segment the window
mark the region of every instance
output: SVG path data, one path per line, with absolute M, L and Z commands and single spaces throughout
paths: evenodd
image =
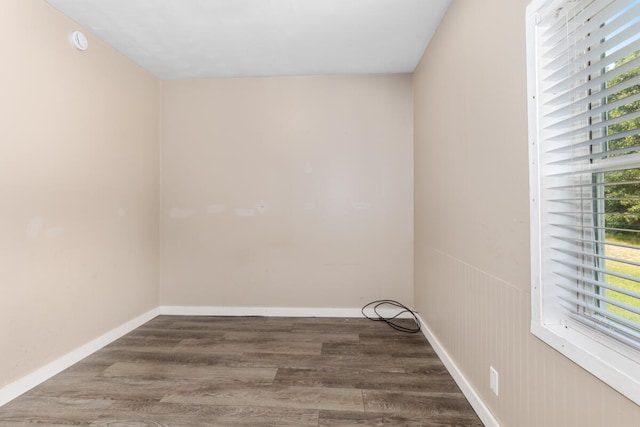
M 527 36 L 532 244 L 532 333 L 640 405 L 640 0 L 534 0 L 527 9 Z

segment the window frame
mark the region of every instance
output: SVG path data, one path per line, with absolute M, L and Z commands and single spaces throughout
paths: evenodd
M 636 403 L 640 405 L 640 352 L 577 322 L 569 320 L 560 308 L 560 302 L 553 282 L 543 275 L 549 270 L 543 268 L 543 236 L 546 231 L 543 220 L 542 204 L 543 196 L 540 181 L 541 173 L 539 163 L 540 156 L 538 150 L 541 132 L 539 130 L 540 107 L 537 100 L 538 86 L 538 56 L 536 30 L 538 12 L 545 8 L 566 3 L 569 0 L 533 0 L 528 6 L 526 11 L 528 124 L 530 196 L 531 280 L 531 333 Z

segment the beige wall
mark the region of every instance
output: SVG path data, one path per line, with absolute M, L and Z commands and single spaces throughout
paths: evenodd
M 639 425 L 640 408 L 534 337 L 529 332 L 530 305 L 529 230 L 525 34 L 525 10 L 528 0 L 498 0 L 470 1 L 456 0 L 452 4 L 435 37 L 430 44 L 414 76 L 415 169 L 415 297 L 417 308 L 442 343 L 502 424 L 509 427 L 620 426 Z M 500 375 L 500 398 L 489 392 L 489 365 L 495 366 Z
M 0 1 L 0 318 L 0 387 L 20 378 L 110 330 L 158 305 L 157 272 L 157 173 L 159 114 L 159 82 L 89 34 L 90 47 L 84 54 L 74 49 L 68 41 L 69 33 L 78 27 L 41 0 Z
M 410 75 L 290 77 L 162 82 L 162 184 L 161 231 L 162 246 L 161 305 L 352 308 L 378 298 L 393 298 L 412 304 L 412 84 Z

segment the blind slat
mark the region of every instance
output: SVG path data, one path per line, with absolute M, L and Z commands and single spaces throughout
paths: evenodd
M 548 70 L 552 70 L 556 73 L 562 72 L 566 73 L 567 70 L 579 68 L 582 65 L 592 65 L 606 58 L 606 52 L 613 51 L 638 33 L 638 23 L 633 24 L 619 33 L 612 36 L 617 30 L 630 23 L 617 20 L 618 26 L 614 26 L 606 25 L 602 27 L 602 31 L 591 34 L 591 37 L 585 38 L 574 45 L 569 47 L 554 59 L 542 67 Z M 568 52 L 574 52 L 574 58 L 568 58 L 567 56 Z M 560 74 L 552 74 L 547 78 L 555 78 Z M 598 38 L 607 42 L 597 42 Z M 640 6 L 633 8 L 640 11 Z
M 584 257 L 592 257 L 590 258 L 606 261 L 611 261 L 634 266 L 640 267 L 640 262 L 635 261 L 626 259 L 617 258 L 605 255 L 577 250 L 572 250 L 564 248 L 555 247 L 551 247 L 550 249 L 572 255 Z
M 640 315 L 640 309 L 617 300 L 609 298 L 607 296 L 586 290 L 581 288 L 577 286 L 574 287 L 561 284 L 557 284 L 557 286 L 568 291 L 577 293 L 586 297 L 592 298 L 601 302 L 607 303 L 630 312 L 636 314 Z
M 626 73 L 633 70 L 639 66 L 640 60 L 639 56 L 624 63 L 607 70 L 606 72 L 576 85 L 561 94 L 557 94 L 553 97 L 545 101 L 545 105 L 555 105 L 567 103 L 571 104 L 574 100 L 576 93 L 588 93 L 588 90 L 595 85 L 601 85 Z M 609 59 L 615 63 L 624 58 L 624 55 L 616 59 L 613 58 Z M 584 98 L 588 98 L 589 94 L 583 97 L 578 99 L 578 101 Z
M 564 2 L 555 2 L 560 3 L 555 6 L 550 4 L 551 9 L 539 14 L 539 25 L 541 28 L 541 38 L 543 41 L 542 45 L 558 44 L 567 38 L 581 38 L 593 30 L 593 26 L 603 22 L 609 21 L 615 16 L 634 3 L 635 0 L 620 0 L 613 2 L 610 0 L 597 0 L 593 1 L 572 2 L 570 3 Z M 571 27 L 571 31 L 567 30 L 567 25 Z
M 569 274 L 561 272 L 556 272 L 557 275 L 574 281 L 581 281 L 587 283 L 591 285 L 603 287 L 607 289 L 610 285 L 605 282 L 598 281 L 587 277 L 582 276 L 576 273 L 572 274 Z M 622 289 L 618 288 L 617 292 L 631 297 L 638 298 L 637 294 L 623 288 Z
M 632 330 L 637 328 L 637 324 L 623 317 L 601 308 L 593 305 L 590 305 L 578 299 L 574 300 L 568 299 L 564 297 L 558 297 L 562 300 L 573 305 L 573 303 L 583 308 L 599 314 L 604 317 L 615 320 L 617 324 L 623 325 Z M 618 328 L 612 324 L 608 326 L 610 326 L 616 330 L 621 330 Z M 640 332 L 638 332 L 637 338 L 640 338 Z
M 615 277 L 626 280 L 636 283 L 640 284 L 640 278 L 611 270 L 597 267 L 593 265 L 587 263 L 566 261 L 562 260 L 554 260 L 557 262 L 563 264 L 567 266 L 578 268 L 584 271 L 589 271 Z M 640 298 L 640 294 L 634 294 L 632 295 L 636 298 Z M 604 284 L 606 282 L 599 282 Z M 616 288 L 619 289 L 624 289 L 622 288 Z
M 609 112 L 620 107 L 640 100 L 640 93 L 636 94 L 630 95 L 612 102 L 604 104 L 598 107 L 592 108 L 582 112 L 574 114 L 567 118 L 552 122 L 545 126 L 545 129 L 563 129 L 572 128 L 576 122 L 589 117 Z M 599 125 L 606 124 L 602 127 L 606 127 L 607 120 L 598 123 Z M 640 82 L 640 76 L 636 79 Z
M 562 94 L 566 91 L 571 91 L 594 73 L 595 68 L 586 68 L 570 75 L 557 76 L 557 80 L 553 80 L 548 77 L 542 80 L 543 83 L 550 86 L 544 88 L 543 92 L 552 98 L 558 94 Z M 616 51 L 613 55 L 609 55 L 606 57 L 606 61 L 599 61 L 604 63 L 600 64 L 604 69 L 608 64 L 613 64 L 630 56 L 638 50 L 638 43 L 634 42 Z
M 566 105 L 550 112 L 544 115 L 550 118 L 563 117 L 572 114 L 572 111 L 577 107 L 581 105 L 587 107 L 593 98 L 593 96 L 586 96 L 580 99 L 577 99 Z M 636 78 L 631 78 L 612 86 L 610 86 L 597 92 L 596 96 L 598 96 L 602 99 L 630 88 L 638 84 L 639 79 L 636 75 Z M 603 77 L 607 78 L 604 82 L 610 82 L 614 77 L 607 72 L 600 75 L 598 78 Z M 595 83 L 595 79 L 587 82 L 590 88 L 596 87 L 596 85 L 602 86 L 602 83 Z
M 558 166 L 558 172 L 548 174 L 549 178 L 572 176 L 581 176 L 583 179 L 588 177 L 589 174 L 593 175 L 594 174 L 615 171 L 620 171 L 635 168 L 640 165 L 640 153 L 633 153 L 623 156 L 619 156 L 606 159 L 598 162 L 581 164 L 574 164 L 570 166 Z M 547 162 L 543 162 L 544 165 L 553 167 L 555 166 Z
M 633 146 L 627 147 L 614 150 L 603 151 L 596 153 L 580 156 L 570 157 L 555 161 L 547 163 L 549 165 L 569 165 L 577 163 L 584 163 L 585 161 L 592 162 L 596 162 L 610 157 L 619 155 L 632 154 L 640 151 L 640 145 L 635 145 Z
M 640 233 L 640 230 L 628 229 L 616 227 L 594 226 L 593 225 L 589 226 L 581 224 L 566 224 L 550 223 L 549 225 L 553 227 L 564 228 L 568 228 L 584 230 L 591 230 L 596 231 L 594 230 L 602 231 L 606 232 L 607 231 L 627 233 Z
M 640 180 L 631 180 L 627 181 L 621 181 L 597 183 L 592 182 L 586 183 L 569 184 L 560 186 L 548 187 L 549 190 L 555 190 L 572 189 L 592 187 L 599 186 L 605 187 L 615 185 L 635 185 L 640 184 Z
M 572 140 L 573 137 L 583 135 L 587 135 L 589 132 L 598 131 L 605 127 L 634 120 L 640 117 L 640 111 L 636 111 L 615 118 L 603 121 L 597 124 L 587 125 L 568 131 L 564 132 L 548 137 L 548 140 L 553 141 L 563 141 Z
M 545 32 L 555 31 L 555 36 L 558 41 L 548 52 L 551 55 L 555 56 L 567 49 L 567 44 L 563 42 L 565 37 L 570 37 L 574 39 L 583 39 L 589 34 L 593 34 L 593 30 L 603 23 L 608 21 L 634 2 L 634 0 L 625 0 L 619 1 L 612 7 L 606 8 L 607 4 L 612 2 L 609 0 L 597 0 L 584 9 L 583 21 L 585 16 L 591 17 L 588 22 L 583 25 L 573 25 L 576 30 L 564 36 L 560 33 L 556 33 L 558 29 L 567 23 L 567 18 L 565 17 L 564 22 L 556 22 L 550 27 Z M 546 56 L 547 52 L 542 55 Z M 560 19 L 555 21 L 561 21 Z
M 640 349 L 639 341 L 637 335 L 636 335 L 621 328 L 612 329 L 609 325 L 609 323 L 595 317 L 579 316 L 574 313 L 569 313 L 568 316 L 575 321 L 585 326 L 598 330 L 604 336 L 610 337 L 612 333 L 617 334 L 614 338 L 636 349 Z
M 607 52 L 615 51 L 617 46 L 619 49 L 623 44 L 638 33 L 638 24 L 637 22 L 619 33 L 609 37 L 610 34 L 614 34 L 616 30 L 628 24 L 627 22 L 619 22 L 619 27 L 603 26 L 602 28 L 607 30 L 605 34 L 593 34 L 593 37 L 585 38 L 580 42 L 573 46 L 569 46 L 567 50 L 542 67 L 555 73 L 567 72 L 567 70 L 574 69 L 579 69 L 583 66 L 590 66 L 607 59 Z M 555 79 L 560 74 L 551 74 L 546 79 Z M 569 51 L 574 52 L 574 58 L 568 58 L 567 56 Z M 598 37 L 607 42 L 597 42 Z M 635 8 L 640 12 L 640 6 Z
M 574 143 L 570 145 L 565 145 L 545 152 L 551 154 L 566 152 L 575 150 L 579 148 L 586 147 L 595 144 L 602 144 L 610 141 L 632 136 L 637 134 L 639 130 L 638 128 L 634 128 L 627 131 L 617 133 L 608 135 L 598 138 L 590 139 L 586 138 L 580 142 Z
M 569 241 L 574 243 L 583 244 L 600 244 L 612 246 L 629 249 L 640 250 L 640 246 L 633 245 L 616 242 L 606 241 L 603 242 L 595 240 L 582 238 L 578 237 L 571 237 L 555 235 L 550 235 L 550 237 L 555 239 Z

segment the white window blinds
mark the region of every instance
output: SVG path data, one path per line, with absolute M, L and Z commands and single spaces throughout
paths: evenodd
M 537 219 L 540 299 L 543 323 L 569 325 L 577 323 L 596 332 L 596 339 L 606 342 L 612 339 L 633 349 L 640 349 L 640 0 L 563 0 L 547 2 L 535 15 L 536 83 L 535 94 L 537 130 L 533 160 L 538 191 L 533 196 Z

